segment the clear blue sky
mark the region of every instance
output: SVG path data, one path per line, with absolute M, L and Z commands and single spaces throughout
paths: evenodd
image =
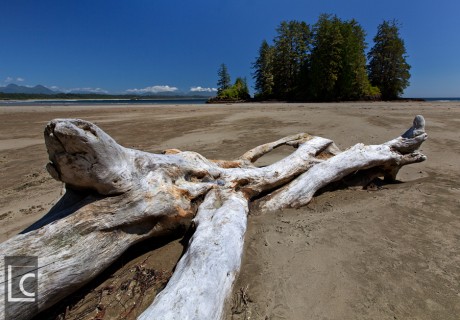
M 402 25 L 401 32 L 409 56 L 408 61 L 412 66 L 410 85 L 404 96 L 415 97 L 460 97 L 460 0 L 417 1 L 401 0 L 332 0 L 328 1 L 280 0 L 171 0 L 163 1 L 141 0 L 122 1 L 116 0 L 28 0 L 0 0 L 0 86 L 12 83 L 32 86 L 38 84 L 65 89 L 80 88 L 92 88 L 114 93 L 148 90 L 175 90 L 187 92 L 193 87 L 210 88 L 216 87 L 218 66 L 225 62 L 233 79 L 238 76 L 246 76 L 252 86 L 251 68 L 262 39 L 272 40 L 277 26 L 283 20 L 301 20 L 313 25 L 321 13 L 337 14 L 342 19 L 356 18 L 368 33 L 367 40 L 370 47 L 377 27 L 383 20 L 397 19 Z

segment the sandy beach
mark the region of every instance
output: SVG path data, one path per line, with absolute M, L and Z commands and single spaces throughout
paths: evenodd
M 292 103 L 218 105 L 106 106 L 0 107 L 0 189 L 0 242 L 10 238 L 44 215 L 61 196 L 63 185 L 51 178 L 44 168 L 48 160 L 43 134 L 44 125 L 53 118 L 79 118 L 94 122 L 124 146 L 155 153 L 170 148 L 195 151 L 211 159 L 233 159 L 255 146 L 295 133 L 304 132 L 332 139 L 342 150 L 358 143 L 379 144 L 398 136 L 410 126 L 415 115 L 420 114 L 426 118 L 428 138 L 420 150 L 429 157 L 426 162 L 405 167 L 398 174 L 399 183 L 372 190 L 345 189 L 320 194 L 306 207 L 281 211 L 271 214 L 250 214 L 241 272 L 235 286 L 233 300 L 227 304 L 227 319 L 459 319 L 460 308 L 460 102 L 360 102 L 355 103 L 306 104 Z M 181 234 L 167 239 L 152 239 L 138 245 L 93 282 L 36 319 L 122 319 L 135 319 L 150 303 L 155 295 L 165 284 L 182 252 Z M 256 163 L 262 165 L 272 163 L 292 151 L 287 148 L 280 148 Z M 143 283 L 132 275 L 153 275 Z

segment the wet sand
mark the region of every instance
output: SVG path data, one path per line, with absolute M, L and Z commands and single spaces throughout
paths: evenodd
M 409 127 L 415 114 L 425 115 L 429 138 L 420 149 L 429 157 L 426 162 L 402 168 L 398 176 L 400 183 L 382 186 L 379 190 L 339 190 L 320 194 L 307 206 L 297 210 L 286 210 L 270 214 L 250 215 L 241 273 L 235 286 L 234 298 L 227 306 L 227 319 L 457 319 L 460 312 L 460 129 L 460 103 L 430 102 L 409 102 L 403 103 L 262 104 L 161 106 L 0 107 L 0 150 L 0 241 L 10 238 L 46 213 L 61 195 L 62 184 L 53 180 L 46 172 L 47 155 L 42 133 L 46 122 L 54 118 L 80 118 L 94 122 L 124 146 L 155 152 L 170 148 L 195 151 L 214 159 L 233 159 L 257 145 L 300 131 L 333 139 L 340 148 L 344 149 L 357 143 L 378 144 L 397 136 Z M 179 235 L 174 239 L 151 240 L 136 247 L 103 275 L 40 318 L 52 319 L 59 314 L 67 319 L 132 319 L 146 307 L 165 283 L 182 251 Z M 281 148 L 256 162 L 263 165 L 276 161 L 292 150 Z M 143 275 L 148 287 L 139 282 L 139 275 Z

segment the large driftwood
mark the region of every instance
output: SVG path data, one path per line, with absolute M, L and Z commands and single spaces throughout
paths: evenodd
M 302 133 L 254 148 L 233 161 L 209 160 L 199 154 L 172 149 L 162 154 L 153 154 L 122 147 L 94 124 L 82 120 L 68 119 L 57 119 L 50 122 L 45 129 L 45 139 L 50 161 L 46 168 L 54 178 L 66 184 L 66 193 L 48 214 L 23 232 L 0 245 L 0 255 L 5 256 L 35 255 L 39 257 L 39 289 L 38 310 L 44 310 L 90 281 L 132 245 L 145 239 L 170 232 L 193 221 L 196 228 L 186 252 L 179 262 L 167 286 L 139 319 L 217 319 L 221 317 L 224 304 L 240 266 L 249 203 L 257 198 L 254 208 L 265 211 L 306 205 L 318 190 L 338 181 L 349 181 L 364 185 L 376 177 L 394 179 L 401 166 L 426 160 L 417 150 L 426 137 L 423 116 L 417 116 L 412 127 L 403 135 L 384 144 L 366 146 L 359 144 L 341 152 L 331 140 Z M 291 155 L 269 166 L 258 168 L 253 164 L 257 159 L 280 145 L 290 145 L 297 148 Z M 26 303 L 16 303 L 12 312 L 15 319 L 30 319 L 34 312 Z M 4 313 L 4 286 L 0 285 L 0 315 Z M 0 259 L 0 270 L 4 269 L 4 260 Z

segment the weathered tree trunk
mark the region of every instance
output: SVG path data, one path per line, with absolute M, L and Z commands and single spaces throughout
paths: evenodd
M 50 122 L 45 129 L 45 139 L 50 161 L 46 168 L 54 178 L 66 184 L 66 193 L 47 215 L 20 234 L 0 244 L 0 255 L 5 256 L 39 256 L 38 281 L 38 310 L 44 310 L 90 281 L 132 245 L 145 239 L 170 232 L 193 221 L 196 229 L 186 252 L 179 262 L 167 286 L 139 319 L 217 319 L 221 317 L 224 302 L 229 293 L 240 266 L 249 202 L 257 198 L 254 208 L 267 211 L 288 207 L 297 207 L 307 204 L 318 190 L 337 181 L 351 181 L 355 184 L 366 184 L 377 176 L 394 179 L 401 166 L 426 160 L 425 156 L 416 151 L 426 137 L 423 116 L 417 116 L 412 127 L 402 136 L 381 145 L 357 145 L 341 152 L 331 140 L 302 133 L 254 148 L 233 161 L 209 160 L 196 153 L 172 149 L 162 154 L 153 154 L 122 147 L 94 124 L 81 120 L 57 119 Z M 290 145 L 298 149 L 287 157 L 269 166 L 258 168 L 253 163 L 263 155 L 282 145 Z M 9 309 L 15 319 L 29 319 L 36 313 L 25 303 L 16 303 Z M 4 314 L 5 286 L 0 285 L 0 314 Z M 5 270 L 3 258 L 0 267 Z

